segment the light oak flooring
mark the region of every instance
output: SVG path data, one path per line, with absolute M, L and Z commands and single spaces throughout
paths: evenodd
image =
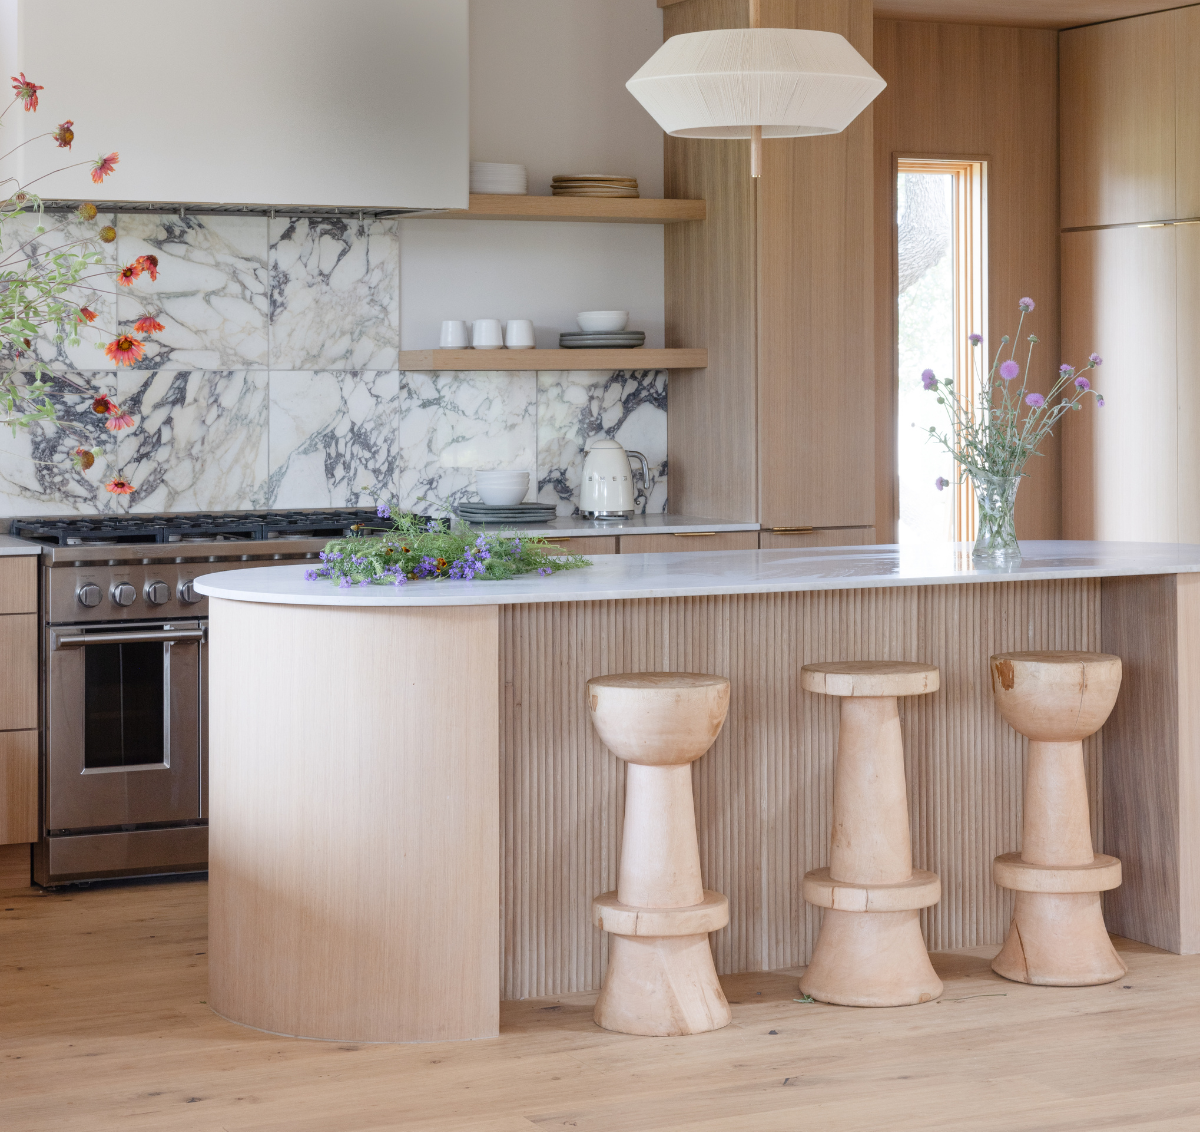
M 638 1038 L 603 1032 L 591 1022 L 591 994 L 506 1003 L 497 1041 L 397 1046 L 338 1044 L 283 1039 L 237 1027 L 212 1014 L 206 1003 L 206 884 L 195 881 L 102 887 L 50 895 L 27 889 L 0 895 L 0 1128 L 7 1132 L 363 1132 L 528 1132 L 532 1129 L 573 1129 L 579 1132 L 833 1132 L 932 1130 L 960 1132 L 1092 1132 L 1097 1129 L 1190 1130 L 1200 1129 L 1200 956 L 1180 957 L 1118 940 L 1131 972 L 1116 984 L 1088 989 L 1034 988 L 1002 981 L 987 966 L 991 948 L 939 954 L 933 960 L 947 987 L 941 1001 L 917 1007 L 870 1011 L 797 1002 L 795 973 L 763 973 L 722 979 L 733 1006 L 733 1025 L 712 1034 L 672 1039 Z

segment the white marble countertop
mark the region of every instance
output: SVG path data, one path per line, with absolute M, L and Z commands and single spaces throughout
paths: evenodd
M 0 535 L 0 556 L 31 556 L 40 554 L 42 548 L 40 544 L 7 535 Z
M 366 607 L 494 605 L 823 590 L 1200 572 L 1200 546 L 1154 543 L 1022 542 L 1023 560 L 1007 567 L 977 568 L 970 559 L 969 544 L 946 544 L 930 547 L 882 546 L 713 552 L 700 551 L 595 556 L 592 566 L 544 577 L 525 576 L 508 581 L 424 580 L 398 587 L 377 585 L 340 589 L 327 580 L 306 582 L 304 564 L 244 569 L 199 577 L 195 588 L 212 598 L 283 604 Z
M 626 520 L 609 520 L 587 519 L 578 516 L 560 517 L 545 523 L 481 524 L 486 531 L 510 531 L 544 535 L 548 537 L 627 536 L 650 534 L 663 534 L 713 532 L 758 531 L 761 525 L 754 522 L 737 522 L 685 515 L 660 514 L 638 515 Z

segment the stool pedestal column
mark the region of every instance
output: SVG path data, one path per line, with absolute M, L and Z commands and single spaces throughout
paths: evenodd
M 998 885 L 1015 891 L 1014 913 L 1006 940 L 991 966 L 999 974 L 1014 981 L 1059 986 L 1094 985 L 1114 981 L 1128 970 L 1113 948 L 1103 921 L 1099 892 L 1121 885 L 1121 861 L 1093 851 L 1081 740 L 1098 730 L 1113 708 L 1121 680 L 1121 659 L 1097 653 L 1031 652 L 995 655 L 991 658 L 993 692 L 1000 711 L 1015 730 L 1029 737 L 1022 823 L 1022 850 L 995 858 L 992 875 Z
M 936 691 L 940 674 L 934 666 L 896 662 L 850 662 L 803 666 L 801 684 L 806 691 L 842 697 L 835 778 L 830 866 L 806 874 L 803 892 L 805 900 L 826 909 L 813 957 L 799 985 L 802 992 L 820 1001 L 857 1006 L 900 1006 L 929 1001 L 942 993 L 942 983 L 933 970 L 921 932 L 918 910 L 940 900 L 940 882 L 936 874 L 913 869 L 901 732 L 896 697 Z
M 602 1028 L 631 1034 L 667 1036 L 704 1032 L 726 1026 L 732 1017 L 715 971 L 707 934 L 729 923 L 728 901 L 722 894 L 702 889 L 690 764 L 705 753 L 718 735 L 728 710 L 729 681 L 721 677 L 681 673 L 645 673 L 594 678 L 587 685 L 589 712 L 601 739 L 613 754 L 627 762 L 625 815 L 617 889 L 593 900 L 593 922 L 611 934 L 608 965 L 593 1017 Z

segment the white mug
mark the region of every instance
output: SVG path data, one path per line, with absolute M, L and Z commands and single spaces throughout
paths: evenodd
M 499 319 L 476 319 L 472 325 L 472 346 L 476 349 L 500 349 L 504 347 L 502 325 Z
M 460 349 L 469 347 L 468 326 L 466 322 L 461 320 L 447 320 L 442 323 L 440 342 L 441 348 L 448 349 Z
M 532 321 L 527 319 L 516 319 L 507 321 L 505 331 L 504 342 L 507 349 L 533 349 L 535 345 L 534 329 Z

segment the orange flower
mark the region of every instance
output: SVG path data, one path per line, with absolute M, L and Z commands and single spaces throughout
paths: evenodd
M 91 175 L 93 182 L 97 184 L 102 183 L 107 176 L 114 172 L 115 166 L 119 161 L 119 154 L 115 151 L 106 156 L 101 155 L 94 164 Z
M 96 313 L 88 308 L 82 307 L 79 311 L 79 315 L 78 322 L 90 324 L 98 317 Z
M 137 333 L 144 334 L 151 334 L 165 330 L 165 326 L 150 316 L 145 316 L 136 322 L 134 328 Z
M 120 476 L 118 476 L 104 485 L 107 491 L 114 494 L 121 495 L 130 495 L 134 490 L 134 486 Z
M 57 130 L 53 132 L 52 136 L 56 142 L 59 148 L 66 148 L 70 149 L 74 138 L 73 125 L 73 120 L 67 120 L 59 124 Z
M 144 346 L 142 342 L 128 335 L 122 335 L 105 347 L 105 352 L 109 359 L 113 361 L 118 365 L 131 365 L 144 356 Z
M 77 212 L 81 219 L 88 221 L 94 220 L 98 213 L 96 205 L 89 202 L 84 202 L 79 205 Z
M 118 411 L 116 415 L 111 416 L 105 425 L 106 429 L 114 432 L 134 425 L 134 419 L 127 413 Z
M 117 282 L 121 285 L 127 287 L 132 286 L 133 281 L 139 277 L 142 273 L 142 269 L 135 260 L 134 262 L 120 269 L 117 275 Z
M 134 265 L 149 274 L 153 282 L 157 280 L 159 259 L 153 254 L 140 256 L 134 261 Z
M 119 407 L 109 398 L 105 395 L 97 395 L 92 404 L 92 411 L 97 414 L 101 415 L 110 414 L 115 414 L 120 412 Z
M 116 230 L 111 226 L 104 226 L 99 230 L 98 235 L 99 239 L 105 243 L 111 243 L 115 241 L 116 237 Z
M 17 99 L 24 99 L 24 110 L 29 111 L 36 111 L 38 107 L 38 99 L 37 92 L 45 87 L 28 81 L 22 71 L 19 76 L 10 76 Z
M 91 450 L 80 447 L 76 449 L 72 455 L 72 459 L 76 466 L 83 470 L 88 470 L 95 464 L 95 455 Z

